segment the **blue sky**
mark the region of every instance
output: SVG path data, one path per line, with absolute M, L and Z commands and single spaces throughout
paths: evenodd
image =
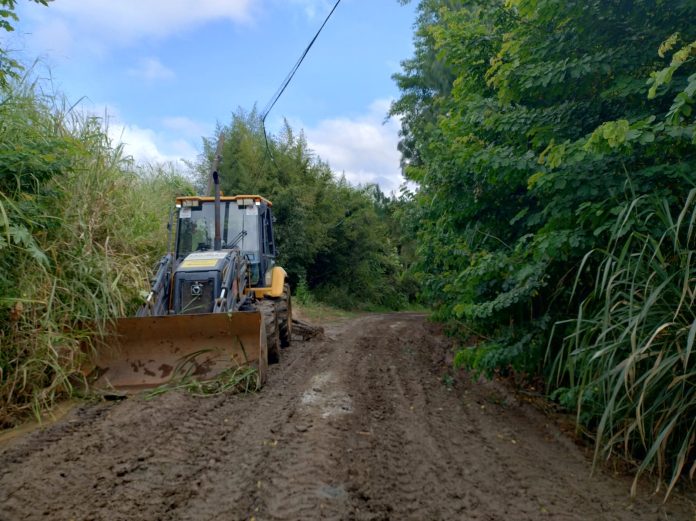
M 111 135 L 124 141 L 127 152 L 144 161 L 195 159 L 200 150 L 201 136 L 211 136 L 216 122 L 226 123 L 238 107 L 249 109 L 256 103 L 262 110 L 333 6 L 334 0 L 57 0 L 46 7 L 25 1 L 18 6 L 19 24 L 3 44 L 17 51 L 26 63 L 40 57 L 39 74 L 50 74 L 55 89 L 74 102 L 84 97 L 83 110 L 108 115 Z M 399 95 L 391 75 L 399 70 L 399 61 L 411 57 L 414 5 L 401 6 L 397 0 L 343 0 L 266 122 L 273 132 L 286 117 L 295 129 L 304 129 L 312 149 L 353 183 L 378 182 L 385 191 L 396 190 L 401 182 L 397 144 L 398 121 L 383 122 L 391 100 Z

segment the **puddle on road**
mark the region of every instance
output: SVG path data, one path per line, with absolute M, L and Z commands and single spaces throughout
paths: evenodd
M 321 417 L 326 418 L 337 415 L 348 414 L 352 412 L 352 401 L 346 392 L 335 389 L 336 381 L 334 374 L 331 372 L 325 372 L 314 376 L 310 383 L 309 389 L 303 393 L 301 401 L 304 406 L 318 410 Z
M 410 327 L 410 323 L 403 321 L 397 321 L 389 325 L 389 327 L 392 333 L 396 334 L 400 334 L 405 331 Z
M 327 499 L 340 499 L 346 496 L 347 493 L 343 485 L 331 486 L 333 485 L 324 485 L 317 490 L 317 496 Z

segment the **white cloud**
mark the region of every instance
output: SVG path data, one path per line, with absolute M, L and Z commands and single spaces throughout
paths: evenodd
M 124 157 L 131 157 L 138 163 L 178 163 L 183 166 L 182 162 L 197 161 L 200 152 L 197 146 L 201 144 L 201 137 L 212 134 L 213 127 L 195 121 L 185 116 L 173 116 L 162 119 L 152 128 L 144 127 L 126 120 L 116 104 L 105 102 L 96 102 L 84 97 L 73 109 L 78 122 L 90 118 L 97 118 L 105 129 L 112 147 L 122 146 Z
M 113 43 L 132 45 L 145 36 L 161 38 L 193 28 L 213 20 L 228 20 L 234 23 L 247 23 L 252 20 L 254 11 L 258 4 L 259 0 L 197 0 L 193 2 L 185 0 L 59 0 L 51 3 L 48 9 L 42 6 L 34 6 L 29 13 L 36 23 L 33 36 L 50 45 L 51 40 L 61 25 L 70 28 L 74 35 L 79 35 L 80 45 L 91 47 L 98 41 L 102 44 Z M 100 53 L 100 48 L 92 50 Z M 73 41 L 79 38 L 73 35 Z
M 112 140 L 113 146 L 123 145 L 125 154 L 133 157 L 138 160 L 157 162 L 158 161 L 166 161 L 167 159 L 159 149 L 155 143 L 156 135 L 154 131 L 150 129 L 143 129 L 135 125 L 111 124 L 109 127 L 109 135 Z
M 108 131 L 113 146 L 123 144 L 125 156 L 132 156 L 136 161 L 149 163 L 176 162 L 183 160 L 195 160 L 198 154 L 194 146 L 187 140 L 180 138 L 172 139 L 163 133 L 147 128 L 142 128 L 136 125 L 126 124 L 110 124 Z
M 398 140 L 399 122 L 393 118 L 384 123 L 391 101 L 383 99 L 372 102 L 366 114 L 353 118 L 344 117 L 320 121 L 315 127 L 304 127 L 309 146 L 323 159 L 327 161 L 337 174 L 345 173 L 346 179 L 353 184 L 378 183 L 384 192 L 397 191 L 404 180 L 401 174 L 400 161 L 400 154 L 397 149 Z
M 105 126 L 113 147 L 123 145 L 124 156 L 131 156 L 136 162 L 153 163 L 192 161 L 196 159 L 199 153 L 193 143 L 200 143 L 200 135 L 188 135 L 179 131 L 170 132 L 166 121 L 191 121 L 184 117 L 176 117 L 166 118 L 162 123 L 162 129 L 145 128 L 136 124 L 125 122 L 118 109 L 115 105 L 107 103 L 95 103 L 89 100 L 84 100 L 76 110 L 82 111 L 85 116 L 94 116 L 106 122 Z
M 140 78 L 150 82 L 158 80 L 164 80 L 173 78 L 175 75 L 173 71 L 161 63 L 157 58 L 142 58 L 138 66 L 128 71 L 130 75 Z

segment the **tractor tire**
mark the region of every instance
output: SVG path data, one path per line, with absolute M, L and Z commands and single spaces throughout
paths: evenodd
M 270 301 L 263 301 L 258 305 L 258 309 L 262 314 L 267 345 L 268 359 L 268 364 L 275 364 L 280 362 L 280 341 L 277 315 L 274 302 Z
M 289 284 L 285 284 L 283 294 L 276 302 L 276 312 L 278 323 L 280 342 L 281 347 L 285 348 L 291 346 L 292 328 L 292 307 L 290 287 Z

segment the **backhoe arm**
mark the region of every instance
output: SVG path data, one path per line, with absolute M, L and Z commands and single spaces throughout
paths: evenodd
M 160 260 L 156 274 L 152 280 L 151 289 L 145 301 L 136 314 L 137 317 L 152 316 L 160 316 L 168 314 L 169 288 L 171 279 L 173 259 L 173 255 L 169 253 Z

